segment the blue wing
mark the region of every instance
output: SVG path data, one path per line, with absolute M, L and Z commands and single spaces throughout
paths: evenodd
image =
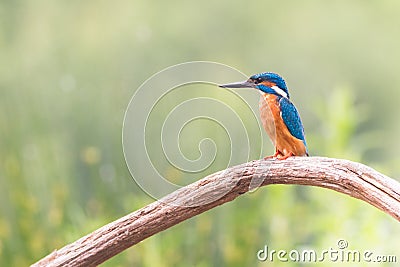
M 304 130 L 300 117 L 300 116 L 296 108 L 290 100 L 284 97 L 280 98 L 279 103 L 281 111 L 281 116 L 290 133 L 295 137 L 298 139 L 302 140 L 307 149 Z

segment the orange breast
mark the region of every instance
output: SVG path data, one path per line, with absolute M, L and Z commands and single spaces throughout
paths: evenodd
M 265 130 L 272 141 L 277 151 L 283 156 L 289 155 L 291 153 L 296 156 L 302 156 L 306 155 L 306 149 L 303 142 L 295 137 L 291 135 L 280 114 L 279 104 L 277 101 L 277 96 L 271 94 L 261 93 L 260 101 L 259 104 L 261 120 Z

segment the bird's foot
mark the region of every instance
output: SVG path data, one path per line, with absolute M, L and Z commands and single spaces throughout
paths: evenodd
M 278 151 L 276 151 L 274 155 L 272 155 L 264 157 L 264 160 L 271 159 L 280 158 L 278 156 L 282 154 Z
M 277 157 L 273 155 L 272 155 L 268 156 L 267 156 L 263 158 L 264 160 L 273 159 Z
M 281 157 L 277 157 L 278 160 L 285 160 L 290 157 L 295 155 L 292 153 L 294 152 L 291 152 L 286 155 Z

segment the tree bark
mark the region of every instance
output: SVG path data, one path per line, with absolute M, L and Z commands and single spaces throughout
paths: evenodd
M 100 228 L 72 243 L 60 249 L 53 252 L 31 266 L 94 266 L 99 264 L 143 240 L 188 219 L 215 207 L 230 201 L 247 192 L 271 184 L 291 184 L 315 186 L 331 189 L 365 201 L 400 221 L 400 183 L 362 164 L 346 160 L 318 157 L 292 157 L 286 160 L 257 160 L 231 167 L 225 170 L 210 175 L 196 182 L 181 188 L 165 197 Z

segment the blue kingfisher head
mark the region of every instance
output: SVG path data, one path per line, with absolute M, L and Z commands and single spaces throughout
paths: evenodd
M 275 73 L 269 72 L 265 72 L 258 74 L 253 75 L 247 80 L 242 82 L 220 85 L 220 87 L 229 88 L 255 88 L 260 90 L 263 92 L 276 95 L 282 97 L 289 98 L 288 90 L 285 82 L 283 78 L 279 75 Z

